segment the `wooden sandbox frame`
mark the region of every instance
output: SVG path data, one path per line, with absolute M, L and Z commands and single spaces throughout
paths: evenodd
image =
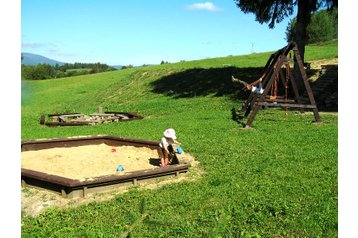
M 41 115 L 39 121 L 41 125 L 45 125 L 50 127 L 61 126 L 78 126 L 93 125 L 106 123 L 117 122 L 123 122 L 143 119 L 144 117 L 135 113 L 131 112 L 99 112 L 97 113 L 93 113 L 88 115 L 81 113 L 73 113 L 55 114 Z M 92 118 L 87 120 L 83 118 L 87 117 Z
M 121 175 L 111 175 L 96 177 L 92 180 L 82 181 L 44 173 L 27 169 L 21 169 L 21 182 L 22 186 L 33 186 L 47 189 L 58 193 L 65 198 L 86 197 L 87 194 L 112 190 L 121 186 L 134 185 L 140 182 L 167 176 L 178 176 L 182 173 L 186 173 L 191 165 L 187 160 L 183 159 L 179 164 L 172 165 L 164 167 L 160 167 L 152 169 L 140 170 L 131 172 Z M 145 147 L 153 149 L 160 149 L 159 145 L 159 141 L 153 141 L 131 138 L 126 138 L 108 135 L 100 135 L 96 136 L 87 136 L 63 138 L 45 139 L 26 141 L 21 142 L 21 151 L 33 151 L 52 148 L 67 147 L 73 147 L 87 145 L 98 145 L 103 143 L 110 146 L 126 146 Z

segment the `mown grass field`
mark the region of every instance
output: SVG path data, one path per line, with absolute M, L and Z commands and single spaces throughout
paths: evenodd
M 67 209 L 52 208 L 35 218 L 23 214 L 21 230 L 23 237 L 121 237 L 132 224 L 136 223 L 130 237 L 338 237 L 338 115 L 330 113 L 321 113 L 322 124 L 312 124 L 313 117 L 311 113 L 301 114 L 290 110 L 286 116 L 284 111 L 274 109 L 260 110 L 253 124 L 254 130 L 242 130 L 241 125 L 231 119 L 231 109 L 239 107 L 246 95 L 231 83 L 232 73 L 252 81 L 258 77 L 271 52 L 240 56 L 235 56 L 129 69 L 62 79 L 22 82 L 21 132 L 22 140 L 87 135 L 107 134 L 160 141 L 164 129 L 171 127 L 177 131 L 178 140 L 182 142 L 184 151 L 194 156 L 204 174 L 196 180 L 168 185 L 158 189 L 141 190 L 136 187 L 110 201 L 100 202 Z M 133 111 L 146 117 L 142 120 L 82 127 L 66 127 L 48 128 L 39 124 L 40 114 L 71 112 L 91 113 L 96 111 L 99 105 L 112 111 Z M 307 46 L 306 51 L 306 61 L 338 57 L 338 42 L 330 42 L 325 44 Z M 145 212 L 146 218 L 140 218 Z

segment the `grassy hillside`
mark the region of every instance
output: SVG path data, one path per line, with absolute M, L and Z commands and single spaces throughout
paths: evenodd
M 160 189 L 142 190 L 134 188 L 110 201 L 94 203 L 71 209 L 51 209 L 36 218 L 22 216 L 22 237 L 76 237 L 82 235 L 88 237 L 118 237 L 141 216 L 140 205 L 144 201 L 148 217 L 133 230 L 132 237 L 338 237 L 338 118 L 336 114 L 321 113 L 322 124 L 312 124 L 313 117 L 311 113 L 301 114 L 291 111 L 286 116 L 283 110 L 260 110 L 253 124 L 255 130 L 242 130 L 240 125 L 231 119 L 231 108 L 240 106 L 247 95 L 230 83 L 232 74 L 251 81 L 258 77 L 270 53 L 260 53 L 243 56 L 235 56 L 129 69 L 98 74 L 52 80 L 22 81 L 22 140 L 45 138 L 103 134 L 154 140 L 160 140 L 163 131 L 168 127 L 176 128 L 178 139 L 183 145 L 184 150 L 195 157 L 204 173 L 197 181 L 168 185 Z M 71 112 L 91 113 L 96 111 L 99 105 L 111 111 L 132 111 L 143 115 L 146 119 L 129 122 L 82 127 L 65 127 L 50 128 L 39 125 L 40 114 Z M 337 41 L 325 44 L 308 46 L 306 50 L 306 61 L 338 57 Z

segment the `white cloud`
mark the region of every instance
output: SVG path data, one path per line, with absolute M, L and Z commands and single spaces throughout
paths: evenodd
M 206 2 L 202 3 L 194 3 L 186 6 L 190 10 L 199 10 L 214 11 L 218 11 L 222 10 L 222 9 L 216 6 L 211 2 Z
M 22 47 L 27 48 L 40 48 L 44 46 L 44 44 L 40 43 L 27 42 L 23 42 L 21 43 Z

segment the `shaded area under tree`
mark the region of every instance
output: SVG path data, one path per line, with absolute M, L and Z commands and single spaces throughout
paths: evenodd
M 241 85 L 234 84 L 231 80 L 231 76 L 234 75 L 248 82 L 252 82 L 258 78 L 263 68 L 259 67 L 242 68 L 232 67 L 225 67 L 223 68 L 210 68 L 206 69 L 202 68 L 196 68 L 190 69 L 169 75 L 163 77 L 151 83 L 152 89 L 153 92 L 176 98 L 181 98 L 212 95 L 217 96 L 222 96 L 227 95 L 232 97 L 232 99 L 239 99 L 244 100 L 248 94 L 241 91 Z
M 152 92 L 175 98 L 186 98 L 212 95 L 217 96 L 227 96 L 234 101 L 243 101 L 247 99 L 250 93 L 242 91 L 242 85 L 233 83 L 231 77 L 232 75 L 248 83 L 252 83 L 259 78 L 263 70 L 263 67 L 249 67 L 245 68 L 231 67 L 225 67 L 221 68 L 194 68 L 171 74 L 163 77 L 151 83 Z M 326 77 L 327 71 L 323 71 L 315 82 L 310 82 L 319 111 L 338 111 L 338 66 L 336 69 L 336 78 L 332 80 L 327 81 Z M 327 99 L 327 88 L 329 88 L 329 94 L 337 95 L 336 101 L 329 104 L 326 103 Z M 312 74 L 308 69 L 308 76 Z

